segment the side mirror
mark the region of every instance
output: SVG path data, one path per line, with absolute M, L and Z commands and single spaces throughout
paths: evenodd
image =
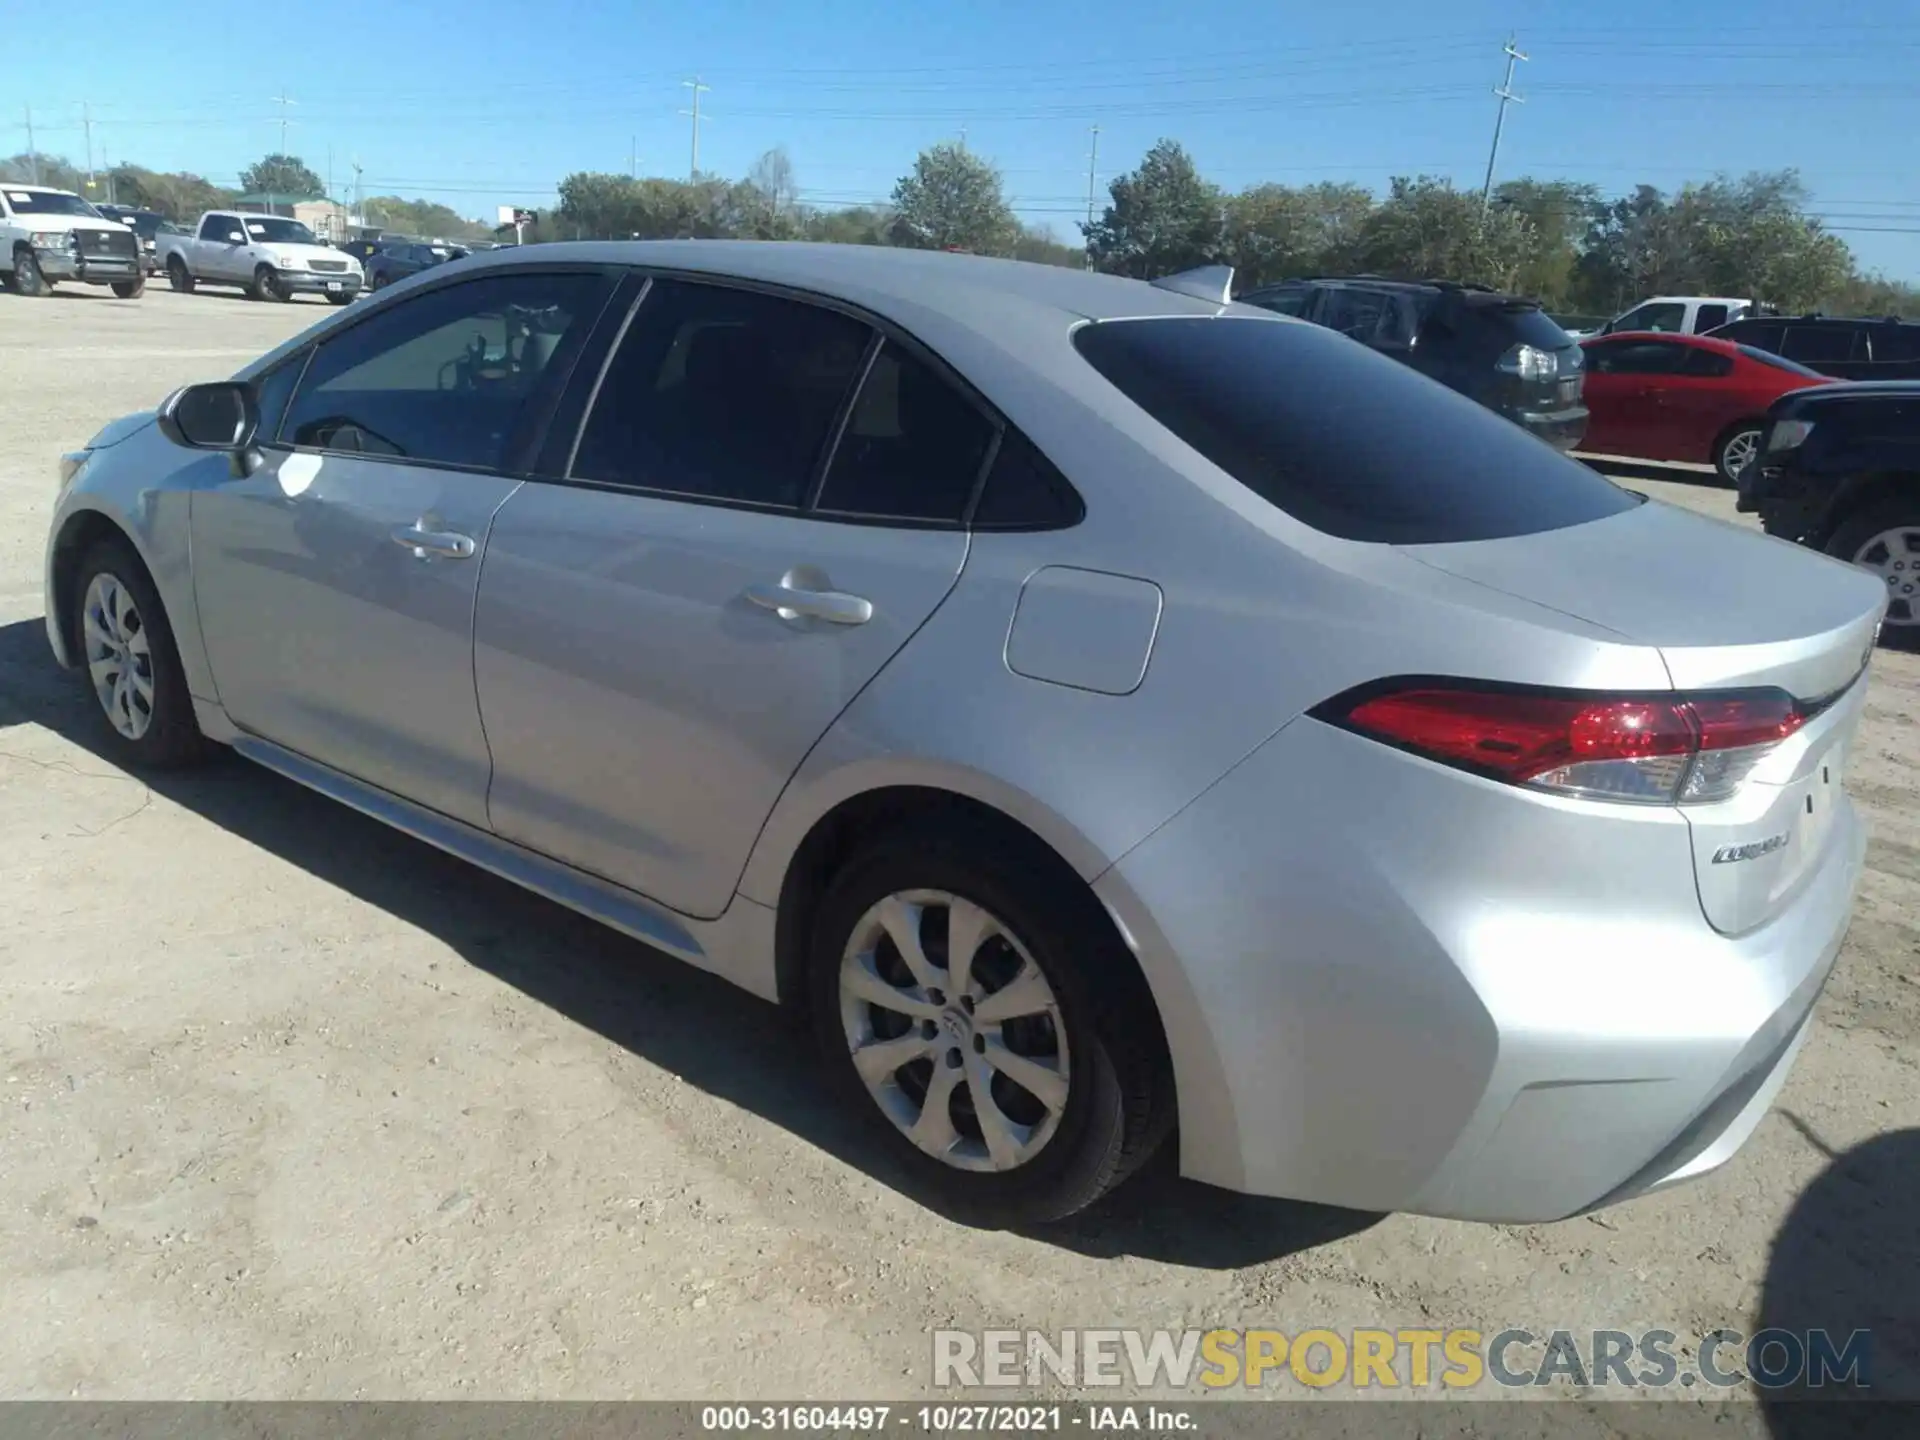
M 190 385 L 173 393 L 161 406 L 157 416 L 157 425 L 170 441 L 185 448 L 233 453 L 243 452 L 254 444 L 259 424 L 258 400 L 251 385 L 242 382 L 224 381 Z
M 228 243 L 237 244 L 244 244 L 246 240 L 244 233 L 238 230 L 230 230 L 227 235 L 227 239 Z

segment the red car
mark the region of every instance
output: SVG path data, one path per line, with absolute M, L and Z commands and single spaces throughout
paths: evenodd
M 1657 461 L 1710 463 L 1731 483 L 1756 452 L 1767 407 L 1783 393 L 1835 381 L 1798 363 L 1752 347 L 1702 336 L 1649 332 L 1621 332 L 1581 341 L 1587 367 L 1582 398 L 1590 411 L 1582 451 Z

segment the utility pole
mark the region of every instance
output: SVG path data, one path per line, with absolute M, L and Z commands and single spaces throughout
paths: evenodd
M 1510 35 L 1503 51 L 1506 58 L 1505 75 L 1502 85 L 1494 91 L 1500 101 L 1483 189 L 1483 207 L 1489 201 L 1508 103 L 1522 104 L 1524 99 L 1512 92 L 1516 61 L 1526 61 L 1529 57 L 1517 50 L 1514 36 Z
M 959 131 L 959 145 L 962 152 L 966 154 L 968 147 L 968 126 L 962 125 Z
M 350 167 L 354 174 L 354 198 L 353 213 L 364 227 L 365 221 L 362 194 L 361 180 L 362 166 L 357 157 L 350 161 Z
M 37 184 L 41 181 L 30 105 L 25 107 L 26 127 L 31 183 Z
M 89 190 L 94 189 L 95 179 L 93 168 L 92 132 L 90 114 L 90 105 L 86 102 L 82 102 L 83 114 L 83 127 L 86 137 L 87 181 L 85 187 Z
M 681 83 L 692 92 L 691 110 L 683 110 L 678 113 L 691 116 L 691 151 L 690 180 L 697 179 L 698 171 L 699 131 L 701 118 L 700 105 L 700 96 L 712 88 L 701 83 L 697 76 Z
M 630 178 L 637 180 L 637 136 L 630 137 Z
M 284 156 L 287 152 L 287 130 L 289 123 L 289 108 L 298 103 L 287 97 L 283 86 L 282 94 L 273 98 L 281 108 L 279 121 L 280 131 L 280 140 L 279 153 Z
M 1093 223 L 1097 169 L 1097 160 L 1099 128 L 1097 125 L 1090 127 L 1091 143 L 1088 174 L 1086 220 L 1086 226 L 1089 230 Z M 1089 250 L 1086 256 L 1086 268 L 1092 269 L 1092 261 Z M 1085 247 L 1086 236 L 1083 230 L 1083 250 Z

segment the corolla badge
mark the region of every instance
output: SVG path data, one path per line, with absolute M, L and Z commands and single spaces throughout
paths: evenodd
M 1789 841 L 1789 833 L 1782 833 L 1760 841 L 1722 847 L 1714 852 L 1712 863 L 1717 865 L 1755 859 L 1775 852 L 1785 847 Z

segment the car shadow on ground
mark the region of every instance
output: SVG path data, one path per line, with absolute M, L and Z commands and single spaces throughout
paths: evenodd
M 1884 1133 L 1846 1151 L 1837 1151 L 1794 1111 L 1782 1110 L 1780 1116 L 1828 1159 L 1825 1169 L 1800 1195 L 1774 1238 L 1763 1283 L 1755 1334 L 1776 1329 L 1812 1353 L 1822 1332 L 1835 1353 L 1844 1355 L 1850 1336 L 1864 1331 L 1863 1364 L 1853 1383 L 1837 1377 L 1815 1387 L 1811 1375 L 1764 1395 L 1763 1404 L 1771 1435 L 1787 1440 L 1835 1435 L 1920 1433 L 1920 1298 L 1920 1129 Z M 1796 1356 L 1780 1347 L 1768 1361 L 1788 1373 Z
M 905 1194 L 913 1187 L 862 1117 L 849 1114 L 831 1099 L 808 1037 L 789 1015 L 725 983 L 239 758 L 227 756 L 200 770 L 142 775 L 155 793 L 443 941 L 464 960 L 691 1084 L 760 1115 Z M 1226 1269 L 1262 1263 L 1359 1232 L 1380 1216 L 1235 1194 L 1178 1178 L 1169 1148 L 1144 1173 L 1086 1213 L 1030 1232 L 1035 1239 L 1095 1257 L 1130 1255 L 1201 1268 Z M 12 724 L 44 725 L 111 765 L 101 748 L 105 725 L 79 677 L 60 672 L 49 655 L 41 618 L 0 626 L 0 737 Z
M 1713 471 L 1622 459 L 1575 455 L 1581 463 L 1616 481 L 1655 481 L 1697 486 L 1704 489 L 1733 490 L 1733 486 Z

